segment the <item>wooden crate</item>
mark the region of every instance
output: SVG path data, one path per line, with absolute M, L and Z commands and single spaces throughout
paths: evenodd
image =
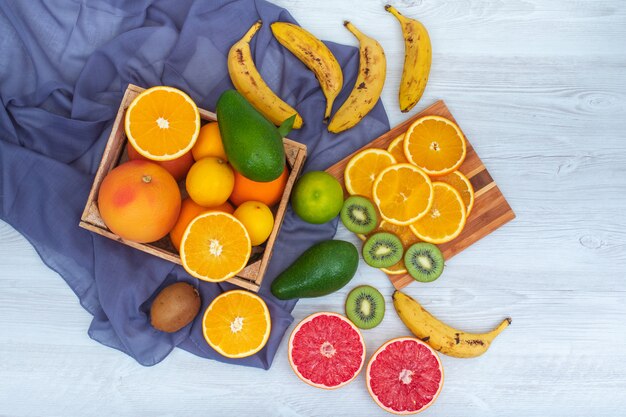
M 515 214 L 481 160 L 470 143 L 466 135 L 467 149 L 466 159 L 458 170 L 468 177 L 475 191 L 475 202 L 464 229 L 453 241 L 438 245 L 446 261 L 479 240 L 515 218 Z M 390 143 L 401 134 L 405 133 L 410 125 L 419 118 L 428 115 L 436 115 L 445 117 L 455 122 L 455 120 L 444 102 L 441 100 L 400 124 L 326 170 L 332 175 L 336 177 L 344 187 L 345 194 L 344 177 L 345 167 L 354 154 L 368 148 L 378 148 L 387 149 Z M 409 274 L 389 275 L 388 276 L 395 288 L 400 289 L 415 281 Z
M 167 260 L 177 264 L 181 264 L 179 254 L 173 246 L 168 236 L 156 242 L 146 244 L 128 241 L 113 233 L 106 227 L 100 215 L 97 204 L 97 198 L 100 186 L 105 176 L 115 167 L 126 160 L 125 146 L 127 142 L 124 127 L 124 116 L 127 108 L 135 97 L 145 89 L 130 84 L 124 95 L 98 169 L 84 210 L 79 225 L 81 227 L 139 250 Z M 242 287 L 257 292 L 261 284 L 272 254 L 274 243 L 282 224 L 292 188 L 303 166 L 306 156 L 306 146 L 286 138 L 283 139 L 287 162 L 290 168 L 289 178 L 280 202 L 274 211 L 275 223 L 269 238 L 263 246 L 253 247 L 251 258 L 247 266 L 234 277 L 227 281 Z M 216 121 L 216 114 L 199 108 L 200 117 L 204 121 Z M 186 195 L 183 184 L 181 184 L 181 194 Z

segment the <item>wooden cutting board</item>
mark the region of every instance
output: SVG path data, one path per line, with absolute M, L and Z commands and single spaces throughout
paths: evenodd
M 467 153 L 466 158 L 459 170 L 469 178 L 475 190 L 475 203 L 462 233 L 452 241 L 438 246 L 447 260 L 516 217 L 514 213 L 493 179 L 471 145 L 466 135 L 467 145 Z M 330 167 L 327 171 L 338 179 L 343 186 L 344 171 L 347 164 L 353 155 L 365 149 L 372 147 L 386 149 L 393 139 L 404 133 L 413 122 L 419 118 L 428 115 L 436 115 L 445 117 L 456 122 L 445 103 L 440 100 L 434 104 L 374 140 L 367 145 Z M 400 289 L 415 281 L 409 274 L 388 275 L 395 288 Z

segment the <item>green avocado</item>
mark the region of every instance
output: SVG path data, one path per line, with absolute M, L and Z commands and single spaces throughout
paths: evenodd
M 328 240 L 317 244 L 308 249 L 292 264 L 277 277 L 272 284 L 271 289 L 273 295 L 282 300 L 298 298 L 307 298 L 324 296 L 342 288 L 352 279 L 358 269 L 359 255 L 357 249 L 352 243 L 340 240 Z
M 279 177 L 283 172 L 285 165 L 285 156 L 282 138 L 291 130 L 295 116 L 285 121 L 281 127 L 277 128 L 251 105 L 237 90 L 227 90 L 219 97 L 216 108 L 217 119 L 221 137 L 226 154 L 232 167 L 246 178 L 260 182 L 269 182 Z

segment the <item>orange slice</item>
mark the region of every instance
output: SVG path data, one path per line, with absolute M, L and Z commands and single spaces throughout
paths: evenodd
M 188 273 L 199 279 L 212 282 L 219 282 L 231 278 L 245 267 L 251 254 L 251 242 L 247 231 L 243 224 L 232 215 L 221 212 L 209 212 L 200 215 L 190 222 L 183 235 L 180 246 L 180 254 L 182 265 Z
M 433 192 L 431 180 L 419 167 L 406 163 L 390 166 L 382 171 L 375 180 L 373 190 L 373 198 L 380 212 L 382 218 L 395 225 L 410 225 L 426 214 L 429 210 L 433 200 Z
M 143 156 L 149 159 L 159 161 L 172 160 L 182 156 L 191 150 L 197 139 L 200 129 L 200 116 L 197 106 L 187 94 L 175 88 L 163 86 L 157 86 L 145 90 L 132 101 L 126 112 L 125 119 L 125 131 L 130 144 Z
M 435 244 L 439 244 L 451 241 L 461 233 L 466 222 L 466 216 L 465 205 L 458 191 L 448 184 L 441 182 L 433 182 L 434 200 L 428 214 L 409 226 L 416 236 L 424 241 Z
M 468 218 L 474 204 L 474 190 L 472 185 L 469 179 L 465 175 L 458 171 L 455 171 L 442 177 L 437 177 L 437 181 L 444 182 L 454 187 L 460 194 L 465 205 L 466 209 L 466 214 Z
M 411 246 L 411 245 L 420 241 L 418 237 L 413 233 L 409 226 L 400 226 L 383 220 L 380 224 L 377 231 L 385 231 L 394 234 L 399 237 L 405 250 Z M 384 272 L 391 275 L 407 274 L 403 259 L 396 264 L 390 267 L 380 269 Z
M 347 191 L 352 195 L 361 195 L 370 198 L 372 197 L 372 187 L 377 176 L 384 169 L 396 163 L 394 157 L 388 152 L 384 150 L 376 148 L 370 148 L 356 154 L 348 163 L 344 172 L 344 181 Z
M 390 144 L 387 149 L 387 150 L 395 159 L 397 163 L 404 163 L 409 162 L 404 154 L 404 140 L 405 134 L 403 133 L 394 139 Z
M 404 142 L 404 153 L 409 162 L 420 167 L 430 176 L 440 176 L 445 175 L 457 169 L 464 161 L 466 154 L 466 143 L 463 135 L 458 126 L 448 119 L 438 116 L 425 116 L 414 122 L 407 130 Z
M 271 329 L 271 320 L 269 311 L 265 302 L 257 295 L 244 290 L 233 290 L 224 293 L 215 298 L 205 311 L 203 318 L 203 334 L 205 339 L 210 346 L 223 356 L 231 358 L 241 358 L 253 355 L 263 348 L 268 341 Z

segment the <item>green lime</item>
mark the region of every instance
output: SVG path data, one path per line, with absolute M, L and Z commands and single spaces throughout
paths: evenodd
M 343 205 L 343 191 L 341 186 L 337 180 L 331 175 L 322 171 L 312 171 L 305 174 L 299 179 L 294 188 L 291 199 L 292 206 L 295 212 L 300 218 L 309 223 L 318 224 L 326 223 L 336 217 L 340 212 Z

